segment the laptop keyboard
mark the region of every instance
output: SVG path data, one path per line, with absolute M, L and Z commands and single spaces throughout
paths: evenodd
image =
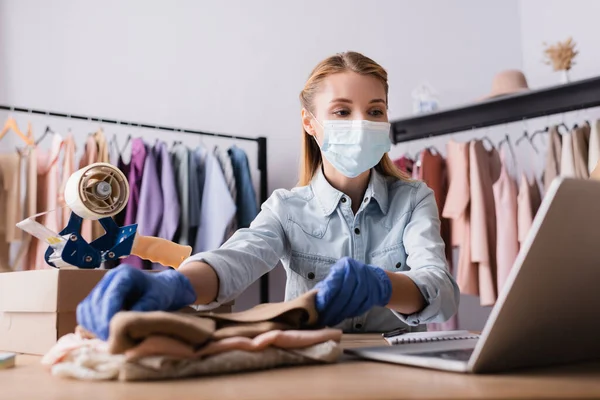
M 461 349 L 457 350 L 452 350 L 432 352 L 420 353 L 412 353 L 408 355 L 413 356 L 436 358 L 440 358 L 450 360 L 463 361 L 467 362 L 470 358 L 474 350 L 475 349 Z

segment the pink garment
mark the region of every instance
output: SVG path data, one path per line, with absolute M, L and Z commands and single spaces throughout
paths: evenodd
M 527 177 L 523 174 L 520 183 L 518 197 L 518 240 L 522 246 L 524 241 L 525 241 L 532 226 L 534 218 L 541 203 L 541 194 L 536 180 L 534 180 L 532 184 L 529 184 Z
M 496 271 L 496 221 L 493 185 L 500 177 L 501 163 L 498 153 L 495 149 L 487 150 L 481 140 L 471 141 L 469 150 L 470 160 L 470 186 L 471 206 L 470 210 L 471 236 L 471 261 L 477 263 L 478 269 L 479 292 L 481 305 L 489 306 L 494 304 L 497 296 Z
M 451 245 L 460 247 L 459 258 L 456 268 L 457 282 L 462 293 L 473 295 L 479 295 L 478 274 L 477 265 L 471 262 L 471 241 L 470 218 L 470 195 L 469 144 L 450 141 L 447 145 L 447 165 L 449 177 L 449 187 L 443 211 L 442 216 L 451 220 Z
M 38 150 L 37 155 L 37 180 L 38 184 L 37 203 L 36 209 L 40 212 L 54 211 L 36 218 L 39 222 L 54 232 L 59 232 L 64 228 L 60 225 L 62 218 L 62 211 L 58 209 L 59 174 L 58 161 L 62 144 L 62 137 L 58 134 L 54 134 L 51 145 L 51 149 L 47 152 Z M 28 269 L 40 269 L 51 268 L 46 262 L 44 256 L 48 246 L 46 243 L 42 242 L 35 238 L 32 238 L 30 245 L 27 265 Z
M 332 340 L 337 342 L 341 341 L 342 331 L 337 329 L 322 329 L 318 330 L 290 330 L 286 331 L 276 330 L 266 332 L 251 339 L 239 336 L 227 338 L 211 342 L 197 350 L 191 346 L 179 340 L 164 336 L 151 336 L 135 347 L 125 352 L 126 360 L 131 361 L 145 357 L 158 355 L 176 358 L 199 358 L 235 350 L 239 350 L 255 352 L 263 350 L 268 347 L 274 347 L 286 349 L 292 349 L 303 348 Z
M 94 163 L 98 161 L 98 148 L 97 143 L 93 135 L 89 135 L 85 144 L 84 153 L 81 158 L 79 164 L 79 169 Z M 84 219 L 82 223 L 81 232 L 82 237 L 89 243 L 93 240 L 92 228 L 92 221 L 90 220 Z
M 517 188 L 515 183 L 508 173 L 505 166 L 502 164 L 500 176 L 493 186 L 496 215 L 497 225 L 497 234 L 496 245 L 497 253 L 496 257 L 497 261 L 497 292 L 500 293 L 512 268 L 518 254 L 519 248 L 517 220 Z
M 70 135 L 65 139 L 63 141 L 63 152 L 62 175 L 61 181 L 58 193 L 58 206 L 63 207 L 62 214 L 58 217 L 60 218 L 59 225 L 61 226 L 61 230 L 65 227 L 69 220 L 71 211 L 66 205 L 64 194 L 67 181 L 71 175 L 75 172 L 75 143 L 72 135 Z

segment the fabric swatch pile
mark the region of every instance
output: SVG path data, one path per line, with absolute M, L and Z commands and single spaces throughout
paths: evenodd
M 336 362 L 342 352 L 340 343 L 342 332 L 336 329 L 316 329 L 318 316 L 314 306 L 314 291 L 288 302 L 263 304 L 243 312 L 227 314 L 184 312 L 120 312 L 111 320 L 109 341 L 99 340 L 79 327 L 75 333 L 63 336 L 42 360 L 54 376 L 84 380 L 112 380 L 131 381 L 169 379 L 239 372 L 286 366 Z

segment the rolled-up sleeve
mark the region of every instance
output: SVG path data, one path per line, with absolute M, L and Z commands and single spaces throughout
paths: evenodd
M 438 211 L 434 196 L 433 191 L 422 182 L 413 192 L 412 201 L 414 205 L 410 219 L 405 228 L 403 235 L 403 240 L 407 256 L 407 264 L 410 268 L 410 271 L 398 272 L 410 277 L 417 286 L 425 299 L 426 305 L 421 311 L 410 315 L 401 315 L 404 322 L 410 325 L 445 321 L 455 314 L 458 308 L 460 296 L 459 288 L 453 277 L 449 272 L 445 255 L 445 245 L 440 233 L 440 223 Z
M 262 206 L 261 211 L 248 228 L 240 229 L 225 243 L 218 249 L 196 254 L 185 260 L 182 265 L 195 261 L 201 261 L 210 265 L 215 271 L 219 279 L 219 289 L 216 301 L 210 304 L 207 308 L 212 308 L 230 301 L 240 295 L 246 288 L 263 275 L 273 269 L 284 255 L 288 246 L 282 221 L 286 221 L 285 214 L 284 197 L 277 190 Z

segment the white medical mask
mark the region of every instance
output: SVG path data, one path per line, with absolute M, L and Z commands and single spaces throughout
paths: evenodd
M 319 146 L 325 158 L 341 173 L 349 178 L 353 178 L 377 165 L 385 153 L 390 152 L 391 144 L 389 136 L 391 124 L 387 122 L 376 122 L 365 120 L 325 120 L 322 124 L 312 116 L 323 128 L 324 134 L 323 144 Z

